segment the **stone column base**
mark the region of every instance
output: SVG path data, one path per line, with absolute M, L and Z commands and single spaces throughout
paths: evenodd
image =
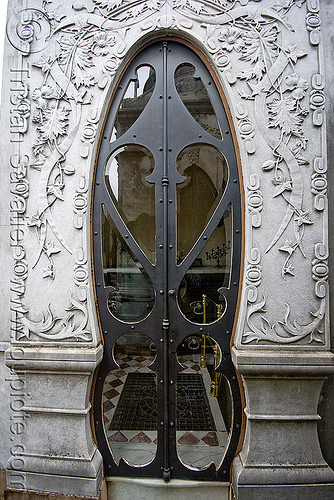
M 232 478 L 234 493 L 237 500 L 304 500 L 309 498 L 322 500 L 334 498 L 334 472 L 325 461 L 322 455 L 318 439 L 317 424 L 320 418 L 317 412 L 320 393 L 323 382 L 334 369 L 334 356 L 331 352 L 273 351 L 257 349 L 253 350 L 240 350 L 233 348 L 232 353 L 235 366 L 242 376 L 245 390 L 246 402 L 245 412 L 247 419 L 245 437 L 242 450 L 233 463 Z
M 98 497 L 103 479 L 103 466 L 101 454 L 96 447 L 91 435 L 90 416 L 91 405 L 89 398 L 93 373 L 102 356 L 102 345 L 94 348 L 79 349 L 71 348 L 27 347 L 12 347 L 6 351 L 6 363 L 17 374 L 20 385 L 25 389 L 17 400 L 18 410 L 16 416 L 20 426 L 17 434 L 17 452 L 11 456 L 7 464 L 7 484 L 9 491 L 22 489 L 36 491 L 52 492 L 62 495 L 75 495 L 91 497 Z

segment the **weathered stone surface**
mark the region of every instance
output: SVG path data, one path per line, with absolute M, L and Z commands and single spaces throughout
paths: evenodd
M 0 460 L 16 477 L 14 487 L 68 493 L 97 495 L 102 481 L 102 463 L 92 438 L 89 418 L 92 375 L 101 358 L 101 346 L 91 274 L 90 205 L 95 158 L 105 115 L 119 76 L 136 51 L 158 36 L 176 36 L 199 50 L 212 67 L 223 90 L 229 108 L 239 150 L 244 193 L 244 266 L 238 320 L 234 340 L 234 361 L 243 377 L 246 399 L 247 430 L 243 450 L 235 463 L 233 480 L 237 499 L 330 498 L 333 492 L 334 475 L 321 456 L 316 429 L 318 399 L 322 383 L 333 368 L 329 322 L 329 284 L 327 141 L 331 160 L 333 147 L 326 135 L 325 101 L 333 91 L 330 49 L 324 66 L 323 51 L 331 35 L 332 2 L 315 0 L 247 0 L 216 2 L 167 2 L 91 0 L 80 2 L 9 0 L 3 90 L 1 149 L 0 243 L 1 351 L 6 351 L 7 365 L 23 390 L 8 391 L 1 400 L 0 414 L 4 427 L 14 415 L 19 423 L 14 433 L 6 432 Z M 124 493 L 124 487 L 110 483 L 110 495 Z M 333 203 L 333 174 L 329 173 L 330 207 Z M 8 368 L 2 367 L 3 387 L 8 387 Z M 125 494 L 131 497 L 138 486 L 130 486 Z M 10 500 L 20 493 L 8 492 Z M 146 496 L 150 488 L 140 485 Z M 161 496 L 159 487 L 151 494 Z

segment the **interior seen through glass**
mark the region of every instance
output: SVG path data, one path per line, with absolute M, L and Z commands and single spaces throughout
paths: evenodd
M 214 463 L 217 470 L 221 464 L 229 442 L 233 419 L 231 389 L 227 379 L 218 371 L 223 359 L 220 347 L 213 337 L 199 334 L 200 330 L 196 325 L 212 324 L 223 318 L 227 305 L 222 289 L 230 286 L 233 242 L 233 204 L 223 200 L 231 169 L 223 153 L 218 149 L 223 138 L 218 120 L 208 92 L 193 64 L 185 63 L 178 66 L 174 74 L 174 82 L 179 98 L 179 108 L 188 119 L 187 125 L 197 131 L 194 142 L 187 145 L 177 156 L 176 168 L 185 181 L 168 188 L 176 195 L 176 206 L 168 202 L 168 210 L 176 210 L 176 217 L 168 217 L 168 247 L 176 246 L 176 270 L 185 263 L 187 269 L 178 287 L 176 298 L 180 320 L 190 328 L 181 333 L 185 338 L 171 354 L 167 366 L 175 383 L 168 394 L 176 397 L 176 414 L 169 413 L 169 422 L 174 422 L 176 433 L 176 449 L 181 462 L 191 469 L 200 470 Z M 155 267 L 152 279 L 158 283 L 160 261 L 157 257 L 156 248 L 163 245 L 156 237 L 156 228 L 162 228 L 163 219 L 157 219 L 159 201 L 155 195 L 156 185 L 147 181 L 156 166 L 162 176 L 161 167 L 147 148 L 134 144 L 127 144 L 128 136 L 112 145 L 137 122 L 133 132 L 149 117 L 143 113 L 152 96 L 156 83 L 155 69 L 148 65 L 142 65 L 129 75 L 121 102 L 113 119 L 112 131 L 105 132 L 111 144 L 110 155 L 100 163 L 104 169 L 105 183 L 110 199 L 106 205 L 101 204 L 102 252 L 104 285 L 107 290 L 107 305 L 116 333 L 118 319 L 127 333 L 118 338 L 112 347 L 113 362 L 103 373 L 113 367 L 106 376 L 103 387 L 102 409 L 105 435 L 112 455 L 117 464 L 123 459 L 133 466 L 142 467 L 150 463 L 156 457 L 158 440 L 158 391 L 162 387 L 157 382 L 157 375 L 152 366 L 160 373 L 159 357 L 154 365 L 156 346 L 150 337 L 139 330 L 149 331 L 144 320 L 168 293 L 157 286 L 156 290 L 145 268 L 144 254 Z M 113 220 L 106 208 L 111 199 L 117 211 Z M 210 327 L 211 335 L 217 337 L 220 325 Z M 128 237 L 120 225 L 118 214 L 125 224 Z M 216 227 L 209 224 L 216 213 Z M 132 237 L 139 247 L 134 250 L 134 242 L 127 244 Z M 205 235 L 205 244 L 201 251 L 199 245 Z M 154 325 L 161 329 L 161 317 Z M 200 126 L 205 132 L 201 143 Z M 153 99 L 149 105 L 154 112 Z M 184 114 L 184 105 L 189 112 Z
M 135 145 L 125 145 L 117 150 L 108 158 L 105 168 L 105 178 L 108 191 L 117 209 L 128 228 L 140 247 L 152 263 L 155 263 L 156 255 L 155 224 L 155 189 L 154 184 L 148 182 L 146 179 L 154 170 L 154 160 L 153 156 L 148 149 Z
M 156 455 L 157 441 L 157 393 L 156 374 L 149 368 L 155 357 L 156 348 L 152 340 L 147 335 L 131 332 L 120 337 L 115 343 L 113 350 L 113 357 L 118 366 L 109 372 L 104 382 L 102 403 L 105 434 L 112 454 L 116 463 L 122 458 L 132 465 L 142 466 L 150 463 Z
M 180 460 L 186 465 L 192 468 L 199 469 L 205 468 L 213 462 L 217 469 L 221 463 L 228 444 L 232 420 L 230 388 L 226 378 L 216 370 L 221 362 L 221 351 L 214 339 L 208 336 L 195 334 L 187 337 L 177 348 L 177 357 L 179 364 L 183 367 L 183 371 L 178 374 L 177 387 L 177 399 L 176 429 L 177 450 Z
M 175 82 L 176 88 L 182 101 L 190 113 L 203 129 L 218 139 L 222 140 L 222 135 L 218 120 L 207 91 L 200 77 L 195 76 L 195 70 L 194 66 L 188 63 L 179 65 L 175 72 Z
M 177 186 L 177 252 L 178 264 L 184 259 L 193 246 L 208 223 L 223 196 L 228 180 L 228 166 L 225 156 L 217 149 L 211 145 L 203 144 L 193 144 L 185 148 L 178 156 L 176 164 L 178 172 L 185 177 L 185 181 Z
M 115 122 L 109 139 L 111 143 L 117 138 L 121 137 L 135 122 L 139 117 L 145 108 L 154 90 L 156 79 L 155 72 L 153 68 L 147 65 L 143 65 L 136 69 L 136 78 L 129 81 L 125 91 L 117 113 Z
M 198 256 L 187 271 L 179 287 L 177 297 L 179 306 L 182 313 L 191 321 L 198 324 L 204 324 L 213 323 L 222 317 L 226 308 L 226 301 L 224 295 L 218 291 L 222 287 L 228 288 L 230 281 L 232 250 L 232 206 L 229 205 L 217 227 Z
M 228 444 L 232 420 L 230 387 L 225 377 L 216 370 L 222 360 L 219 345 L 209 336 L 194 334 L 184 339 L 177 349 L 177 359 L 183 370 L 178 374 L 176 387 L 176 426 L 177 452 L 181 460 L 185 465 L 195 469 L 203 469 L 213 462 L 218 469 Z M 132 465 L 141 466 L 150 463 L 156 456 L 158 419 L 157 404 L 157 385 L 156 374 L 151 369 L 156 349 L 152 339 L 144 334 L 132 332 L 119 337 L 113 348 L 113 357 L 118 366 L 109 372 L 104 382 L 102 403 L 103 407 L 104 429 L 111 452 L 117 464 L 121 458 Z
M 113 316 L 120 320 L 130 322 L 136 322 L 146 318 L 153 308 L 155 300 L 155 291 L 151 280 L 129 248 L 122 236 L 118 232 L 112 220 L 104 210 L 102 210 L 102 237 L 104 285 L 112 288 L 108 296 L 108 309 Z

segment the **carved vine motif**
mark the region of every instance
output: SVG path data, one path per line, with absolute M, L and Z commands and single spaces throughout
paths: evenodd
M 251 329 L 243 334 L 243 343 L 249 343 L 253 341 L 257 343 L 261 341 L 284 344 L 291 344 L 308 338 L 308 343 L 315 342 L 322 344 L 324 343 L 324 333 L 323 324 L 326 308 L 326 301 L 323 299 L 318 310 L 314 313 L 310 313 L 314 319 L 309 323 L 305 325 L 301 325 L 296 321 L 290 321 L 290 306 L 286 303 L 286 312 L 284 320 L 278 322 L 278 324 L 271 324 L 263 315 L 259 316 L 261 321 L 255 319 L 254 316 L 258 318 L 258 314 L 266 312 L 265 305 L 266 302 L 264 294 L 263 298 L 260 302 L 249 305 L 247 317 L 247 325 Z
M 303 194 L 302 169 L 310 163 L 304 153 L 307 147 L 307 140 L 304 134 L 303 125 L 309 111 L 303 103 L 309 84 L 298 72 L 298 60 L 307 54 L 295 45 L 289 45 L 283 36 L 283 32 L 292 32 L 292 27 L 285 16 L 293 6 L 301 7 L 304 2 L 284 1 L 274 3 L 271 11 L 264 9 L 252 10 L 236 9 L 227 16 L 219 16 L 216 20 L 208 21 L 207 44 L 211 49 L 218 64 L 225 73 L 231 85 L 238 80 L 246 83 L 238 92 L 242 99 L 253 101 L 257 127 L 271 149 L 273 158 L 266 161 L 262 167 L 263 172 L 271 172 L 274 198 L 282 197 L 286 203 L 286 211 L 282 221 L 266 251 L 269 252 L 284 234 L 289 225 L 293 222 L 294 241 L 287 241 L 279 250 L 288 254 L 282 268 L 282 277 L 295 275 L 291 260 L 297 249 L 305 256 L 302 243 L 306 226 L 313 223 L 308 210 L 303 205 Z M 241 137 L 247 141 L 246 148 L 250 155 L 255 151 L 251 143 L 253 125 L 248 118 L 243 118 L 239 123 Z M 238 74 L 234 74 L 232 62 L 234 52 L 239 61 L 243 61 L 243 67 Z M 263 118 L 263 110 L 266 111 L 267 123 Z
M 131 40 L 131 29 L 136 23 L 144 31 L 171 27 L 188 30 L 194 25 L 206 32 L 205 42 L 217 66 L 231 85 L 238 83 L 239 103 L 237 107 L 238 129 L 248 155 L 255 154 L 255 126 L 272 151 L 272 156 L 263 163 L 261 172 L 272 176 L 272 197 L 283 200 L 287 208 L 266 252 L 275 248 L 284 259 L 281 272 L 284 280 L 294 275 L 293 259 L 297 251 L 305 257 L 303 245 L 305 230 L 314 223 L 309 208 L 304 206 L 303 171 L 309 163 L 304 126 L 305 120 L 311 110 L 314 125 L 319 127 L 323 124 L 324 84 L 321 75 L 317 73 L 312 77 L 312 88 L 301 75 L 298 62 L 307 55 L 293 41 L 293 28 L 289 21 L 293 11 L 308 4 L 306 23 L 312 45 L 318 45 L 320 20 L 317 0 L 273 0 L 270 8 L 263 7 L 259 0 L 108 0 L 73 1 L 72 15 L 65 17 L 61 5 L 54 9 L 52 0 L 41 0 L 41 8 L 25 8 L 11 22 L 15 29 L 8 30 L 12 45 L 23 54 L 31 56 L 32 66 L 40 70 L 40 84 L 31 90 L 29 108 L 36 137 L 29 166 L 40 171 L 37 189 L 38 204 L 29 216 L 28 227 L 37 234 L 38 251 L 32 266 L 43 265 L 43 278 L 54 280 L 56 274 L 55 259 L 64 250 L 75 255 L 74 282 L 78 288 L 86 285 L 88 277 L 87 258 L 82 250 L 74 251 L 64 237 L 53 215 L 53 208 L 65 201 L 68 195 L 66 185 L 71 176 L 76 175 L 76 191 L 73 199 L 74 227 L 83 231 L 87 204 L 87 187 L 85 175 L 78 174 L 77 169 L 67 161 L 68 152 L 79 130 L 82 139 L 81 158 L 88 159 L 96 134 L 99 117 L 99 105 L 91 109 L 91 115 L 83 125 L 81 121 L 83 106 L 91 106 L 93 98 L 97 99 L 115 72 Z M 246 273 L 250 321 L 256 311 L 257 291 L 262 279 L 261 254 L 256 242 L 252 242 Z M 259 174 L 253 174 L 248 183 L 247 208 L 251 221 L 250 232 L 262 225 L 262 192 Z M 323 157 L 315 158 L 311 186 L 317 212 L 324 210 L 326 203 L 326 170 Z M 316 283 L 316 294 L 321 300 L 327 293 L 327 250 L 316 253 L 313 265 L 313 277 Z M 37 336 L 54 319 L 50 310 L 37 324 L 26 319 Z M 290 325 L 288 313 L 280 325 L 296 341 L 301 340 Z M 269 328 L 273 342 L 284 342 L 274 326 Z M 56 334 L 71 333 L 69 327 Z M 309 108 L 304 104 L 309 93 Z M 238 59 L 238 73 L 233 69 Z M 317 246 L 326 247 L 325 240 Z M 247 107 L 253 111 L 250 117 Z M 47 45 L 48 53 L 42 52 Z
M 88 321 L 88 316 L 85 302 L 80 302 L 74 299 L 71 292 L 70 301 L 72 302 L 70 307 L 66 309 L 67 315 L 63 318 L 54 317 L 49 304 L 47 314 L 41 314 L 40 320 L 35 322 L 28 318 L 28 312 L 24 313 L 21 321 L 23 328 L 17 340 L 28 339 L 33 341 L 35 336 L 43 339 L 56 341 L 68 339 L 81 340 L 87 341 L 91 340 L 91 332 L 87 329 Z
M 43 253 L 49 261 L 49 265 L 45 268 L 44 277 L 54 279 L 55 269 L 51 255 L 61 250 L 53 241 L 47 242 L 47 226 L 49 225 L 61 246 L 72 254 L 72 249 L 64 239 L 52 216 L 51 206 L 64 199 L 66 176 L 74 174 L 74 168 L 66 163 L 66 154 L 73 138 L 77 130 L 77 125 L 71 116 L 77 114 L 82 105 L 91 103 L 92 97 L 90 90 L 97 82 L 94 72 L 95 59 L 108 56 L 106 67 L 109 72 L 119 64 L 120 54 L 125 48 L 126 30 L 120 28 L 120 23 L 125 27 L 151 16 L 153 12 L 161 10 L 166 2 L 173 9 L 194 20 L 207 23 L 207 44 L 215 56 L 218 65 L 226 56 L 225 67 L 229 52 L 238 52 L 243 68 L 235 78 L 247 82 L 250 92 L 239 91 L 241 98 L 255 100 L 255 114 L 262 133 L 273 152 L 274 160 L 268 160 L 263 166 L 263 171 L 272 172 L 274 189 L 273 197 L 282 197 L 287 203 L 286 213 L 267 251 L 275 245 L 293 220 L 295 239 L 278 249 L 288 254 L 282 268 L 282 276 L 293 275 L 295 271 L 290 261 L 298 248 L 304 256 L 302 244 L 305 227 L 312 223 L 309 213 L 303 206 L 302 167 L 309 163 L 303 153 L 308 145 L 302 127 L 309 110 L 301 104 L 308 88 L 308 82 L 298 74 L 295 68 L 298 59 L 306 55 L 295 45 L 283 45 L 281 31 L 292 28 L 284 16 L 295 6 L 301 7 L 305 0 L 277 0 L 270 10 L 263 8 L 249 9 L 246 5 L 257 1 L 216 0 L 212 2 L 192 0 L 152 0 L 136 2 L 125 0 L 94 0 L 91 9 L 79 1 L 73 3 L 74 16 L 63 20 L 60 7 L 52 9 L 52 2 L 42 2 L 43 22 L 48 21 L 52 35 L 57 40 L 56 53 L 41 56 L 33 65 L 39 67 L 43 76 L 41 86 L 33 90 L 32 96 L 35 112 L 33 119 L 37 133 L 37 139 L 33 147 L 35 162 L 30 166 L 42 170 L 39 189 L 40 197 L 37 212 L 31 216 L 29 226 L 36 228 L 39 245 L 35 266 Z M 250 119 L 244 116 L 239 123 L 241 137 L 249 142 L 249 153 L 252 147 L 250 142 L 254 128 Z M 268 124 L 262 122 L 260 109 L 263 105 L 267 108 Z M 26 30 L 36 22 L 34 10 L 29 23 L 25 22 Z M 319 103 L 316 97 L 312 102 Z M 34 41 L 31 35 L 30 44 Z

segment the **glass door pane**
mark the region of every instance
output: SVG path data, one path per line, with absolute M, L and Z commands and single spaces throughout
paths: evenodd
M 103 399 L 104 429 L 111 452 L 116 463 L 123 459 L 131 465 L 140 466 L 150 463 L 156 455 L 157 443 L 157 389 L 156 374 L 150 367 L 155 357 L 156 350 L 153 341 L 146 335 L 127 333 L 116 340 L 113 350 L 113 357 L 117 366 L 107 374 L 103 388 Z
M 218 470 L 228 445 L 231 421 L 231 406 L 229 386 L 224 376 L 216 370 L 221 361 L 221 351 L 218 345 L 211 337 L 196 335 L 188 336 L 178 347 L 177 352 L 178 362 L 184 369 L 179 373 L 177 383 L 177 421 L 176 425 L 177 451 L 181 461 L 189 467 L 200 470 L 205 468 L 213 463 Z

